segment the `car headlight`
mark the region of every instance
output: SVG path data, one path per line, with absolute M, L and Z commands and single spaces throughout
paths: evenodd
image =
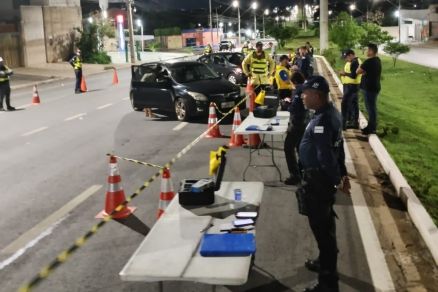
M 235 68 L 234 71 L 239 74 L 243 72 L 242 71 L 241 68 Z
M 196 92 L 187 91 L 187 94 L 194 98 L 195 100 L 200 101 L 208 101 L 208 99 L 204 94 Z

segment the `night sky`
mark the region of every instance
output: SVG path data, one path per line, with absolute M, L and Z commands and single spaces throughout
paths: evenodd
M 206 0 L 161 0 L 165 3 L 174 7 L 185 8 L 194 8 L 202 6 L 204 7 L 208 7 L 210 1 Z M 260 7 L 268 7 L 283 6 L 292 5 L 295 1 L 287 0 L 258 0 Z M 227 4 L 231 4 L 232 0 L 222 0 L 216 1 L 212 0 L 212 6 L 214 7 L 219 5 L 222 3 Z M 250 7 L 251 0 L 240 0 L 242 7 Z

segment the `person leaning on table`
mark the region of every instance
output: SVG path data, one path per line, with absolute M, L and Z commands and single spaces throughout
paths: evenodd
M 326 80 L 320 76 L 315 76 L 304 82 L 302 97 L 305 108 L 315 110 L 315 114 L 307 126 L 299 147 L 299 157 L 303 172 L 303 185 L 306 214 L 313 234 L 317 242 L 319 253 L 319 258 L 306 261 L 305 266 L 310 270 L 318 273 L 318 281 L 315 285 L 304 290 L 308 292 L 315 291 L 339 292 L 337 268 L 337 256 L 338 252 L 336 236 L 335 215 L 333 208 L 335 200 L 336 186 L 340 185 L 340 189 L 346 193 L 350 193 L 350 185 L 348 180 L 343 147 L 342 126 L 342 119 L 339 112 L 329 100 L 329 86 Z

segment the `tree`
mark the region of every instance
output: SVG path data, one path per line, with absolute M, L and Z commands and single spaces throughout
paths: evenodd
M 298 34 L 299 30 L 298 27 L 294 26 L 287 26 L 283 27 L 278 25 L 273 25 L 269 27 L 268 26 L 267 33 L 270 35 L 275 38 L 278 43 L 280 48 L 283 48 L 285 44 L 287 39 L 291 39 L 295 38 Z
M 98 39 L 98 25 L 94 24 L 89 24 L 83 29 L 85 30 L 76 29 L 80 34 L 80 38 L 76 40 L 76 45 L 81 51 L 81 55 L 84 62 L 89 63 L 108 64 L 111 62 L 111 58 L 104 52 L 100 51 L 100 47 Z
M 380 26 L 382 25 L 384 18 L 385 17 L 383 12 L 381 10 L 377 10 L 374 12 L 368 12 L 367 16 L 368 20 L 368 21 L 373 22 L 379 25 Z
M 359 40 L 359 44 L 361 48 L 365 48 L 369 43 L 373 43 L 377 45 L 380 45 L 388 42 L 392 40 L 394 38 L 389 35 L 387 31 L 383 31 L 380 26 L 374 23 L 363 23 L 362 26 L 364 33 L 361 34 Z
M 340 49 L 354 48 L 358 43 L 361 36 L 364 32 L 363 30 L 357 23 L 349 14 L 345 12 L 341 12 L 336 18 L 332 24 L 330 28 L 329 35 L 331 41 L 338 45 Z
M 390 42 L 384 47 L 384 51 L 390 55 L 392 55 L 391 56 L 393 60 L 393 66 L 395 69 L 397 59 L 398 59 L 401 54 L 405 54 L 409 52 L 410 50 L 409 46 L 396 42 Z

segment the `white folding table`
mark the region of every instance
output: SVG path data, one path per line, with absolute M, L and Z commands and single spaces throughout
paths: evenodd
M 286 134 L 287 131 L 290 114 L 288 111 L 277 111 L 276 117 L 267 119 L 254 117 L 253 113 L 250 113 L 248 117 L 243 121 L 235 131 L 235 134 L 245 135 L 256 134 L 262 135 L 262 143 L 255 147 L 250 145 L 248 146 L 249 152 L 249 161 L 243 173 L 243 180 L 246 181 L 246 173 L 249 167 L 274 167 L 278 171 L 281 181 L 281 172 L 278 166 L 275 161 L 274 156 L 274 147 L 273 149 L 274 136 L 280 136 Z M 272 164 L 252 164 L 253 159 L 252 155 L 260 150 L 260 145 L 264 144 L 266 134 L 267 135 L 271 136 L 271 141 L 272 145 L 265 150 L 271 151 Z M 275 126 L 272 126 L 272 130 L 268 131 L 254 130 L 245 130 L 250 126 L 256 126 L 261 127 L 270 125 L 275 118 L 279 118 L 279 125 Z
M 166 210 L 164 215 L 158 220 L 119 274 L 122 280 L 127 281 L 159 282 L 161 291 L 163 287 L 162 281 L 191 281 L 215 285 L 241 285 L 247 282 L 248 275 L 251 264 L 252 256 L 226 257 L 202 257 L 199 252 L 200 242 L 204 233 L 220 233 L 220 225 L 232 222 L 235 218 L 234 214 L 239 210 L 257 211 L 261 202 L 264 186 L 262 182 L 222 182 L 220 190 L 215 193 L 215 203 L 207 206 L 187 208 L 180 206 L 177 194 Z M 234 201 L 234 191 L 237 187 L 242 190 L 242 200 L 238 202 Z

